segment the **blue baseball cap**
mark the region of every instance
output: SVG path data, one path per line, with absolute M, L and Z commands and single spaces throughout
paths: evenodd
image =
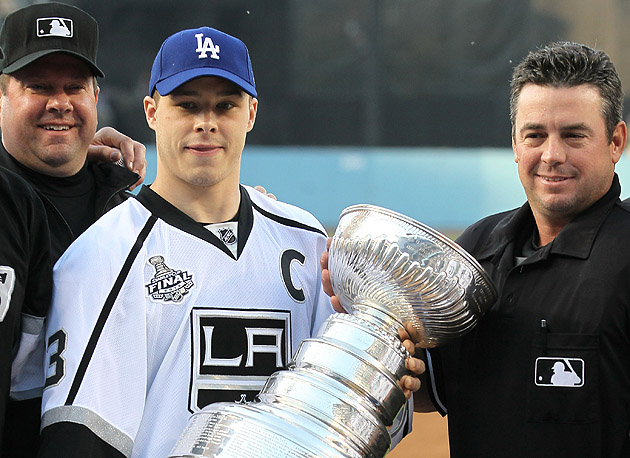
M 203 27 L 195 29 L 187 29 L 170 36 L 164 41 L 154 61 L 151 73 L 149 89 L 151 95 L 156 88 L 160 95 L 167 95 L 181 85 L 195 78 L 203 76 L 215 76 L 223 78 L 235 84 L 248 94 L 257 97 L 252 67 L 247 47 L 241 40 L 218 30 L 207 27 Z

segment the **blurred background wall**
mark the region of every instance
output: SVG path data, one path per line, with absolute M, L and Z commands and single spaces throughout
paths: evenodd
M 257 125 L 249 140 L 250 144 L 272 145 L 507 146 L 509 139 L 507 108 L 508 83 L 512 67 L 530 48 L 567 35 L 567 20 L 529 0 L 185 0 L 175 2 L 171 0 L 68 0 L 90 13 L 99 21 L 101 32 L 99 63 L 107 76 L 102 82 L 104 103 L 108 105 L 109 123 L 148 143 L 152 137 L 144 122 L 140 100 L 146 93 L 152 60 L 165 37 L 181 29 L 206 25 L 216 27 L 241 38 L 249 46 L 260 99 L 260 110 Z
M 240 37 L 250 49 L 260 100 L 257 125 L 249 137 L 243 164 L 243 183 L 264 185 L 282 199 L 310 210 L 332 231 L 341 208 L 354 203 L 371 203 L 391 207 L 455 237 L 467 225 L 488 214 L 520 205 L 524 200 L 512 159 L 508 113 L 509 80 L 513 66 L 530 50 L 554 40 L 577 41 L 607 51 L 616 65 L 626 88 L 630 88 L 630 0 L 151 0 L 64 0 L 84 9 L 97 19 L 101 32 L 99 66 L 105 71 L 99 103 L 100 126 L 111 125 L 148 145 L 150 164 L 148 183 L 154 173 L 153 134 L 145 124 L 141 98 L 146 95 L 151 63 L 163 39 L 181 29 L 208 25 Z M 448 457 L 445 420 L 433 414 L 416 415 L 414 431 L 390 456 L 398 458 Z M 630 194 L 630 187 L 627 157 L 618 166 L 624 198 Z M 0 17 L 19 7 L 36 2 L 22 0 L 0 0 Z
M 508 86 L 511 70 L 527 51 L 550 41 L 562 39 L 576 40 L 606 50 L 617 64 L 625 82 L 630 78 L 630 57 L 628 53 L 630 6 L 629 0 L 331 0 L 65 0 L 88 11 L 99 21 L 101 32 L 99 63 L 107 77 L 101 81 L 101 123 L 112 125 L 147 143 L 153 138 L 143 119 L 141 99 L 146 93 L 152 60 L 165 37 L 181 29 L 209 25 L 242 38 L 250 50 L 260 97 L 260 110 L 256 128 L 250 136 L 249 145 L 300 145 L 509 147 Z M 1 0 L 4 12 L 33 1 L 24 0 Z

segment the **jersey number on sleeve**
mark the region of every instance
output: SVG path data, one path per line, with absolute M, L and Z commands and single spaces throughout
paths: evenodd
M 49 337 L 47 347 L 48 361 L 47 376 L 44 388 L 55 385 L 63 378 L 65 370 L 65 361 L 62 355 L 66 348 L 67 340 L 67 334 L 62 328 Z
M 8 266 L 0 266 L 0 322 L 3 321 L 8 311 L 11 300 L 11 296 L 15 285 L 15 272 L 13 268 Z

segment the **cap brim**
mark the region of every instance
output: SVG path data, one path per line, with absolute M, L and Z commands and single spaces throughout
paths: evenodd
M 2 73 L 9 74 L 14 72 L 22 68 L 38 59 L 50 54 L 57 53 L 63 53 L 71 55 L 79 59 L 88 65 L 94 75 L 101 78 L 105 76 L 103 72 L 93 63 L 81 55 L 75 52 L 62 49 L 48 49 L 50 50 L 37 51 L 21 58 L 6 67 L 2 71 Z
M 241 78 L 225 70 L 209 67 L 203 67 L 186 70 L 176 74 L 156 83 L 155 87 L 158 91 L 160 95 L 167 95 L 175 89 L 193 79 L 204 76 L 214 76 L 223 78 L 237 85 L 244 91 L 254 97 L 257 97 L 257 92 L 254 86 Z

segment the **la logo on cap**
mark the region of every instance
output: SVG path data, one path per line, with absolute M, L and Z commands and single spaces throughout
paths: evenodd
M 204 33 L 199 33 L 195 35 L 197 42 L 197 49 L 195 50 L 199 55 L 199 59 L 206 58 L 208 57 L 208 52 L 211 53 L 210 57 L 214 59 L 220 59 L 219 55 L 220 49 L 219 44 L 215 45 L 210 37 L 205 37 L 202 43 L 202 38 L 204 38 Z
M 49 36 L 73 38 L 73 21 L 70 19 L 58 17 L 51 17 L 47 18 L 37 18 L 37 37 L 51 37 Z

